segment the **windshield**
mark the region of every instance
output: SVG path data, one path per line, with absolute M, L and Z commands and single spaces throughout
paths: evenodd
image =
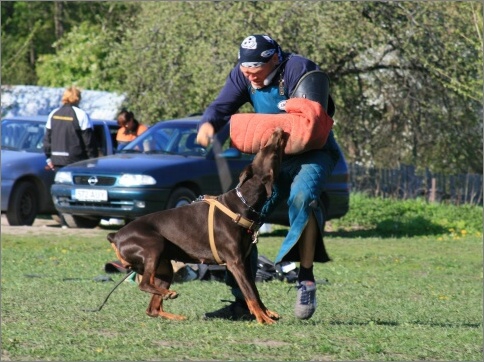
M 20 120 L 2 120 L 1 125 L 1 148 L 11 150 L 35 152 L 42 152 L 43 148 L 43 140 L 45 129 L 45 124 L 37 122 Z
M 195 125 L 182 123 L 178 124 L 162 124 L 151 127 L 121 150 L 120 153 L 156 153 L 175 154 L 189 156 L 202 156 L 206 154 L 207 150 L 196 142 L 197 129 Z

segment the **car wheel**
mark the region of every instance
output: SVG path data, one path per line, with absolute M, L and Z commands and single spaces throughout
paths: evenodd
M 180 188 L 175 189 L 171 194 L 168 200 L 167 205 L 167 209 L 175 208 L 181 206 L 189 204 L 194 200 L 198 197 L 197 196 L 193 191 L 189 189 L 184 187 L 180 187 Z
M 9 225 L 15 226 L 24 225 L 32 225 L 37 215 L 39 209 L 38 190 L 34 183 L 29 181 L 24 181 L 15 186 L 11 195 L 8 209 L 6 214 Z
M 75 215 L 62 213 L 64 214 L 61 215 L 64 220 L 66 224 L 69 228 L 94 228 L 99 225 L 100 220 L 101 219 L 97 217 L 89 218 Z

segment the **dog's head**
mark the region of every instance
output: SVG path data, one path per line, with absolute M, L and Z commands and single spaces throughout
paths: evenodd
M 242 185 L 247 180 L 257 175 L 265 186 L 268 199 L 272 194 L 272 187 L 278 176 L 284 150 L 287 142 L 288 136 L 281 128 L 276 128 L 265 146 L 261 148 L 250 165 L 246 167 L 239 177 L 239 184 Z

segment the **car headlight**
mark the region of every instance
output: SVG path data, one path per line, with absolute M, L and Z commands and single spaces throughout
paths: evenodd
M 73 182 L 72 178 L 72 174 L 71 172 L 63 171 L 58 171 L 55 176 L 55 182 L 57 183 L 68 184 L 72 184 Z
M 118 184 L 121 186 L 139 186 L 152 185 L 156 184 L 156 180 L 152 177 L 148 175 L 126 174 L 125 174 L 120 177 Z

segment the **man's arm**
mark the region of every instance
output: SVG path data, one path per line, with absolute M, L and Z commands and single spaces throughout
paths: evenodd
M 97 145 L 97 142 L 94 131 L 94 126 L 88 114 L 83 110 L 78 107 L 73 107 L 73 109 L 76 114 L 79 124 L 84 145 L 85 145 L 87 154 L 89 158 L 93 158 L 98 157 L 99 153 Z
M 210 122 L 216 131 L 223 127 L 229 120 L 231 115 L 237 112 L 241 106 L 250 101 L 250 97 L 248 88 L 249 84 L 247 80 L 243 75 L 238 66 L 236 66 L 230 73 L 222 89 L 216 99 L 208 106 L 203 115 L 200 123 Z
M 98 153 L 97 142 L 95 137 L 94 130 L 91 128 L 81 131 L 84 144 L 86 147 L 86 151 L 89 158 L 93 158 L 98 157 Z
M 209 145 L 215 133 L 225 125 L 229 121 L 231 116 L 244 104 L 251 101 L 248 89 L 249 84 L 241 72 L 238 66 L 231 70 L 227 78 L 224 86 L 215 100 L 208 106 L 203 115 L 200 124 L 197 136 L 196 142 L 205 147 Z
M 45 132 L 45 134 L 43 140 L 43 150 L 46 157 L 48 160 L 51 156 L 51 129 L 47 129 L 46 127 Z

